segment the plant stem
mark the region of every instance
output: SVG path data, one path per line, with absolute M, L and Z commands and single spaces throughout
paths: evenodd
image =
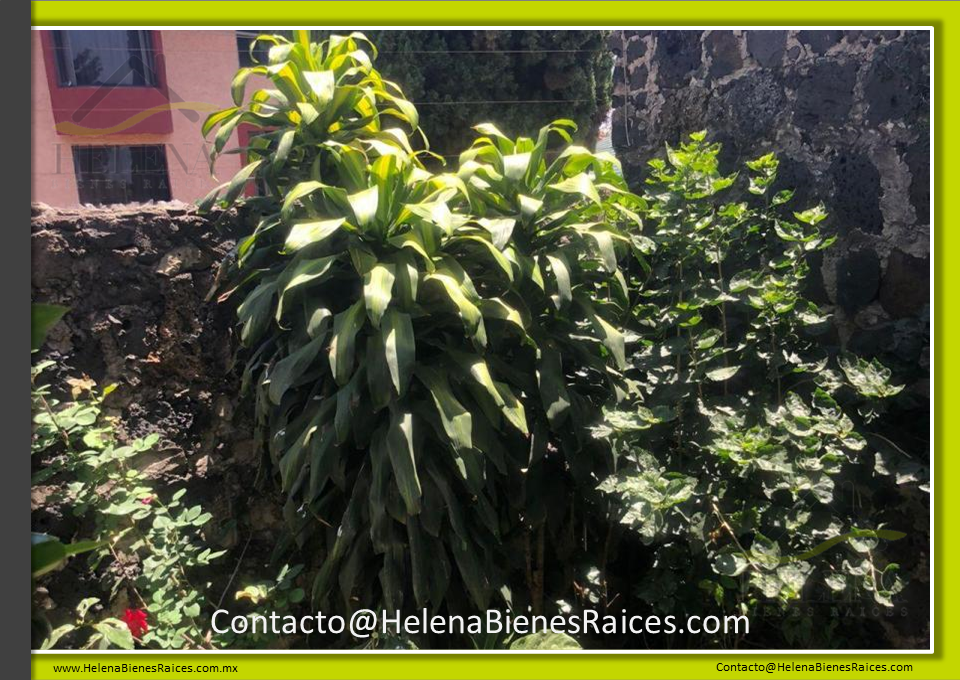
M 728 337 L 727 318 L 725 309 L 726 301 L 721 299 L 720 307 L 723 353 L 723 364 L 724 368 L 728 368 L 728 358 L 726 352 L 728 341 Z M 717 263 L 719 286 L 722 298 L 726 295 L 724 277 L 721 258 L 721 249 L 718 241 L 716 247 L 716 251 Z M 723 381 L 723 393 L 725 397 L 728 393 L 728 386 L 727 381 Z
M 120 567 L 123 580 L 127 581 L 130 588 L 134 593 L 144 609 L 147 609 L 147 604 L 142 596 L 139 592 L 134 583 L 126 574 L 126 564 L 120 557 L 112 545 L 108 543 L 108 548 L 115 561 Z
M 867 432 L 867 436 L 872 436 L 877 438 L 883 441 L 889 445 L 908 458 L 912 459 L 913 457 L 892 441 L 886 437 L 877 433 Z
M 217 604 L 217 608 L 219 609 L 223 601 L 225 596 L 236 576 L 243 560 L 253 534 L 251 533 L 245 543 L 231 576 L 223 590 Z
M 720 522 L 721 527 L 727 532 L 737 547 L 743 555 L 750 567 L 758 571 L 761 569 L 754 563 L 749 554 L 743 547 L 732 528 L 718 507 L 716 501 L 711 501 L 712 509 Z
M 770 357 L 771 367 L 773 364 L 774 357 L 776 350 L 776 328 L 775 324 L 771 324 L 770 345 Z M 774 368 L 775 372 L 777 393 L 777 403 L 778 407 L 782 405 L 781 384 L 781 380 L 778 368 Z
M 544 588 L 544 562 L 545 540 L 545 522 L 539 526 L 537 537 L 536 568 L 534 575 L 534 591 L 533 610 L 534 614 L 543 614 Z
M 39 400 L 51 419 L 54 426 L 60 434 L 63 441 L 68 452 L 73 452 L 73 448 L 68 434 L 59 423 L 52 408 L 43 395 L 38 395 Z

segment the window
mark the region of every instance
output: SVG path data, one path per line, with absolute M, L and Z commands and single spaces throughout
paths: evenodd
M 53 37 L 59 83 L 60 87 L 109 86 L 152 87 L 157 85 L 154 51 L 150 31 L 126 30 L 59 30 L 53 32 Z
M 165 148 L 161 145 L 147 146 L 73 146 L 73 156 L 80 203 L 105 204 L 171 200 Z

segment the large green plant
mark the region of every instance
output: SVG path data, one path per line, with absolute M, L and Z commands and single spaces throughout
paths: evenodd
M 270 36 L 269 63 L 241 70 L 233 84 L 236 107 L 209 116 L 206 133 L 218 126 L 212 151 L 216 157 L 240 122 L 262 129 L 245 150 L 249 162 L 235 178 L 210 195 L 204 204 L 229 206 L 252 180 L 266 191 L 248 204 L 261 216 L 254 232 L 240 242 L 227 272 L 231 293 L 243 297 L 238 309 L 241 342 L 249 349 L 246 375 L 254 388 L 259 424 L 288 500 L 286 517 L 296 543 L 315 555 L 314 603 L 348 608 L 381 602 L 393 610 L 406 604 L 486 608 L 495 592 L 509 602 L 543 604 L 545 552 L 573 514 L 546 528 L 546 502 L 567 502 L 576 484 L 590 481 L 607 463 L 585 429 L 619 386 L 625 355 L 617 318 L 626 310 L 626 285 L 617 265 L 618 251 L 633 245 L 619 230 L 640 200 L 625 190 L 612 159 L 569 144 L 570 121 L 556 121 L 533 139 L 510 139 L 488 124 L 452 173 L 426 172 L 416 150 L 417 114 L 398 88 L 377 74 L 359 33 L 312 44 L 303 33 L 292 42 Z M 253 73 L 272 83 L 245 98 L 244 82 Z
M 890 500 L 925 494 L 923 455 L 913 457 L 870 429 L 870 422 L 902 388 L 890 384 L 890 371 L 878 364 L 849 356 L 833 357 L 815 335 L 826 327 L 827 316 L 803 295 L 809 254 L 830 247 L 834 239 L 821 232 L 825 209 L 794 210 L 791 190 L 773 191 L 779 163 L 772 153 L 747 163 L 745 176 L 721 174 L 717 158 L 720 147 L 698 133 L 651 164 L 642 214 L 651 254 L 634 273 L 636 346 L 629 359 L 638 408 L 611 412 L 595 433 L 612 444 L 624 465 L 600 487 L 614 499 L 613 516 L 638 533 L 650 558 L 638 596 L 663 612 L 715 610 L 761 615 L 776 604 L 777 626 L 767 633 L 770 645 L 799 644 L 822 646 L 833 644 L 837 618 L 831 607 L 892 607 L 904 584 L 898 563 L 887 556 L 893 540 L 904 538 L 904 524 Z M 799 617 L 782 616 L 801 597 L 811 606 Z

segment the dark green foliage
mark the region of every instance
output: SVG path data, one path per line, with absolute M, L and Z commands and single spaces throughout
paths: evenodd
M 425 103 L 420 108 L 422 126 L 428 132 L 432 148 L 440 154 L 456 154 L 472 141 L 471 128 L 479 120 L 491 122 L 510 136 L 517 136 L 542 127 L 557 118 L 571 118 L 578 126 L 577 139 L 591 143 L 597 127 L 611 105 L 613 62 L 605 31 L 496 31 L 376 31 L 371 37 L 383 53 L 380 66 L 385 76 L 402 84 L 412 101 Z M 435 105 L 430 102 L 474 102 L 478 101 L 501 102 L 487 104 Z M 541 104 L 504 104 L 518 101 L 545 101 Z
M 887 526 L 890 499 L 925 495 L 924 451 L 915 458 L 871 436 L 870 425 L 902 388 L 890 384 L 890 372 L 876 361 L 830 356 L 816 339 L 828 318 L 801 294 L 809 254 L 833 244 L 820 228 L 827 215 L 821 206 L 803 210 L 792 207 L 790 190 L 770 194 L 779 164 L 772 153 L 747 163 L 743 174 L 722 175 L 717 164 L 718 147 L 699 133 L 650 164 L 642 238 L 649 252 L 633 274 L 635 339 L 628 374 L 639 409 L 609 412 L 595 434 L 612 443 L 623 464 L 620 471 L 599 486 L 614 499 L 613 515 L 636 532 L 654 556 L 636 594 L 656 611 L 769 614 L 774 604 L 778 623 L 767 635 L 768 646 L 829 647 L 845 635 L 837 629 L 836 601 L 869 608 L 892 608 L 904 586 L 899 566 L 887 557 L 892 542 L 904 538 L 903 523 Z M 792 625 L 789 606 L 803 600 L 802 625 Z M 853 646 L 874 643 L 850 636 Z

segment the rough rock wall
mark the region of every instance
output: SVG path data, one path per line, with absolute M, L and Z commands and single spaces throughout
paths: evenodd
M 830 224 L 839 236 L 837 245 L 813 261 L 809 297 L 832 308 L 841 345 L 862 354 L 880 356 L 924 400 L 928 398 L 929 346 L 930 216 L 929 35 L 922 31 L 727 30 L 719 31 L 615 31 L 610 42 L 617 54 L 612 141 L 632 187 L 641 187 L 647 161 L 691 132 L 707 128 L 711 140 L 723 142 L 722 165 L 725 172 L 771 150 L 781 159 L 779 188 L 795 188 L 798 206 L 823 201 L 832 215 Z
M 103 386 L 113 383 L 119 387 L 104 402 L 108 410 L 119 417 L 122 435 L 137 438 L 157 431 L 162 437 L 156 451 L 149 454 L 148 474 L 157 478 L 183 481 L 192 487 L 215 517 L 213 541 L 225 547 L 251 536 L 273 545 L 272 527 L 281 520 L 277 510 L 283 503 L 269 497 L 270 484 L 261 493 L 251 494 L 260 460 L 254 446 L 249 411 L 238 403 L 239 380 L 234 368 L 233 310 L 204 301 L 216 274 L 218 263 L 234 244 L 235 220 L 210 220 L 182 207 L 54 209 L 35 204 L 32 225 L 32 300 L 67 305 L 71 310 L 49 335 L 42 353 L 62 364 L 63 377 L 86 374 Z M 46 508 L 49 523 L 58 521 L 56 509 Z

